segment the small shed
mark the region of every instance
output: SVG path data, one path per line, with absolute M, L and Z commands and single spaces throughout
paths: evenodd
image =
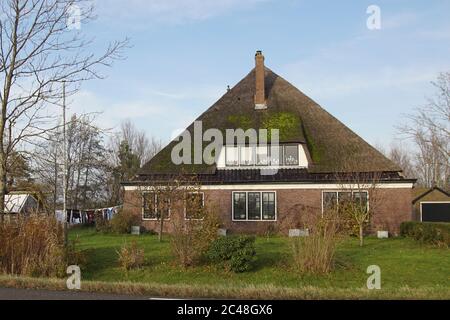
M 39 202 L 31 193 L 23 192 L 25 193 L 17 192 L 11 192 L 5 196 L 5 214 L 24 214 L 37 213 L 39 209 Z
M 417 221 L 430 222 L 450 222 L 450 194 L 446 191 L 438 187 L 431 188 L 418 188 L 414 189 L 414 195 L 415 197 L 412 203 L 413 205 L 413 219 Z

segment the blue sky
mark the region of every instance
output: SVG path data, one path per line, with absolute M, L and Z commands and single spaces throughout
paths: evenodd
M 113 40 L 130 36 L 132 47 L 126 50 L 127 59 L 116 62 L 112 68 L 104 70 L 107 79 L 84 83 L 80 92 L 72 98 L 71 111 L 76 113 L 100 111 L 99 125 L 115 129 L 123 119 L 129 119 L 150 135 L 167 141 L 176 130 L 183 129 L 201 113 L 225 93 L 227 85 L 234 85 L 254 67 L 254 51 L 263 50 L 267 66 L 293 84 L 370 143 L 387 146 L 397 136 L 395 125 L 403 121 L 404 114 L 425 103 L 425 98 L 433 93 L 430 83 L 440 71 L 450 71 L 450 1 L 425 1 L 403 0 L 378 1 L 234 0 L 96 0 L 97 20 L 88 25 L 82 25 L 82 31 L 95 38 L 96 44 L 92 49 L 100 52 Z M 366 28 L 367 7 L 372 4 L 381 7 L 381 30 L 370 30 Z

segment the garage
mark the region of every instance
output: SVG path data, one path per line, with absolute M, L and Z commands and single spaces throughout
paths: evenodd
M 421 208 L 421 221 L 426 222 L 450 222 L 450 202 L 420 202 Z
M 413 194 L 415 197 L 412 202 L 413 208 L 413 214 L 412 219 L 417 221 L 430 222 L 450 222 L 450 196 L 449 192 L 445 189 L 440 188 L 436 186 L 432 188 L 413 188 Z

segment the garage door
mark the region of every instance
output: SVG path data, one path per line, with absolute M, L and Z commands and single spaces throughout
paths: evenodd
M 421 213 L 422 221 L 431 222 L 450 222 L 450 202 L 421 202 Z

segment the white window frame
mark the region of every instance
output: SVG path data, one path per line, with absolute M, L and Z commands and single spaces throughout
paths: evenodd
M 142 220 L 147 221 L 159 221 L 159 219 L 157 218 L 144 218 L 144 195 L 147 194 L 152 194 L 154 195 L 155 203 L 155 211 L 154 213 L 157 217 L 158 213 L 158 195 L 156 192 L 150 191 L 145 191 L 147 192 L 142 192 Z M 171 209 L 169 205 L 168 213 L 168 217 L 164 218 L 164 221 L 169 221 L 170 219 L 171 213 Z M 169 200 L 169 204 L 171 202 L 170 198 Z
M 339 202 L 339 192 L 350 192 L 352 195 L 352 200 L 353 198 L 353 193 L 363 193 L 363 192 L 367 194 L 367 212 L 369 212 L 369 207 L 370 203 L 369 198 L 369 194 L 368 190 L 356 190 L 339 189 L 335 190 L 322 190 L 321 205 L 321 207 L 322 217 L 324 213 L 324 193 L 337 193 L 336 196 L 336 202 L 337 200 L 336 206 Z
M 200 221 L 205 219 L 203 218 L 199 219 L 187 218 L 186 214 L 187 209 L 186 206 L 186 202 L 185 200 L 184 211 L 184 219 L 187 221 Z M 201 194 L 202 196 L 202 205 L 204 208 L 205 202 L 205 196 L 204 192 L 194 191 L 193 192 L 189 192 L 186 194 Z
M 252 190 L 248 191 L 244 190 L 240 191 L 236 190 L 237 191 L 232 191 L 231 198 L 231 213 L 232 221 L 241 222 L 276 222 L 278 217 L 277 216 L 277 193 L 276 191 L 268 190 Z M 261 219 L 257 220 L 253 219 L 248 219 L 248 193 L 260 193 L 260 201 Z M 234 216 L 234 194 L 236 193 L 245 193 L 246 203 L 246 218 L 244 219 L 235 219 Z M 274 219 L 266 220 L 263 219 L 263 193 L 273 193 L 274 195 Z
M 450 201 L 421 201 L 420 204 L 420 222 L 423 222 L 422 217 L 422 204 L 425 203 L 450 203 Z

